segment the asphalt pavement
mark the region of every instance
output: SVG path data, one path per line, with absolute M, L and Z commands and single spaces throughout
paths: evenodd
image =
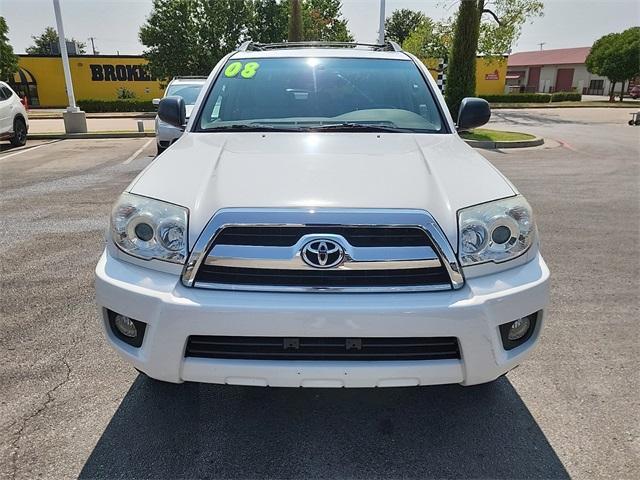
M 638 478 L 640 474 L 639 379 L 640 257 L 640 127 L 629 127 L 627 110 L 589 109 L 520 110 L 497 110 L 490 127 L 524 131 L 546 137 L 545 146 L 521 150 L 481 151 L 527 196 L 537 215 L 543 253 L 552 271 L 552 303 L 539 348 L 530 360 L 493 384 L 467 388 L 456 386 L 361 390 L 273 389 L 195 384 L 158 384 L 141 376 L 117 357 L 104 342 L 94 301 L 93 270 L 102 249 L 111 204 L 128 183 L 154 158 L 153 138 L 29 142 L 24 149 L 0 149 L 0 478 L 343 478 Z

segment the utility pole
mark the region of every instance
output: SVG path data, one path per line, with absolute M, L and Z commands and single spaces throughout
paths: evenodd
M 95 50 L 95 45 L 94 43 L 95 37 L 88 37 L 88 38 L 91 42 L 93 54 L 94 56 L 97 55 L 96 48 Z
M 54 11 L 56 20 L 62 62 L 69 105 L 63 115 L 66 133 L 86 133 L 87 129 L 85 113 L 80 110 L 76 105 L 68 56 L 59 0 L 53 0 Z
M 378 37 L 378 44 L 382 45 L 385 41 L 385 0 L 380 0 L 379 24 Z
M 538 44 L 540 47 L 540 51 L 543 51 L 543 47 L 546 43 L 547 42 L 542 42 Z

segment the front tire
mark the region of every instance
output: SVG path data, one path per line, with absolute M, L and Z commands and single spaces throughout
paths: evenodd
M 20 118 L 15 118 L 13 129 L 14 133 L 10 140 L 11 144 L 16 147 L 25 146 L 27 139 L 27 128 L 24 119 Z
M 157 155 L 159 155 L 165 151 L 166 149 L 166 147 L 163 147 L 159 145 L 161 144 L 157 144 Z

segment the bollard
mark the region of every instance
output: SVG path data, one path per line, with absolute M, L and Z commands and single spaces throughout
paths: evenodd
M 137 122 L 138 132 L 144 132 L 144 122 L 142 120 L 138 120 Z

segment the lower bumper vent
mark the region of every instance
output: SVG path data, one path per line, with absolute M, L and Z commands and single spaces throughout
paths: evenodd
M 229 336 L 190 336 L 188 339 L 185 357 L 228 359 L 290 360 L 381 361 L 414 360 L 460 359 L 460 352 L 456 337 L 364 338 L 331 337 L 327 338 L 315 337 L 251 337 Z

